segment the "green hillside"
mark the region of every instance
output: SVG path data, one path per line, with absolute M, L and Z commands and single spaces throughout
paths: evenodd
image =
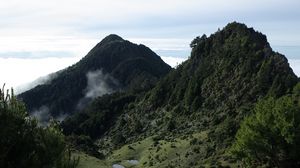
M 128 92 L 117 95 L 97 99 L 84 111 L 66 120 L 62 125 L 67 130 L 67 134 L 73 134 L 90 136 L 101 153 L 105 156 L 105 160 L 111 164 L 116 163 L 126 166 L 128 160 L 138 160 L 138 165 L 129 165 L 129 167 L 223 167 L 229 166 L 234 167 L 241 163 L 229 155 L 229 150 L 235 140 L 235 136 L 244 118 L 252 114 L 256 103 L 261 99 L 268 97 L 278 98 L 291 92 L 299 80 L 293 72 L 284 56 L 273 51 L 268 42 L 266 36 L 243 24 L 233 22 L 210 36 L 203 35 L 194 39 L 191 43 L 192 50 L 190 58 L 160 80 L 154 88 L 144 93 L 132 93 Z M 89 132 L 92 127 L 96 132 Z M 102 124 L 109 120 L 109 124 Z

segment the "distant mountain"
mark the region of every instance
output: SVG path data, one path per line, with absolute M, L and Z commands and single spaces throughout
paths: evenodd
M 118 36 L 113 34 L 106 37 L 99 43 L 83 58 L 77 63 L 67 68 L 56 73 L 54 78 L 44 84 L 36 86 L 36 87 L 21 94 L 17 97 L 24 101 L 29 111 L 35 115 L 43 119 L 47 119 L 50 115 L 56 117 L 64 116 L 64 114 L 70 114 L 77 110 L 81 109 L 93 99 L 99 96 L 112 93 L 116 91 L 137 91 L 151 88 L 160 78 L 168 73 L 171 69 L 171 67 L 161 60 L 162 59 L 147 47 L 143 45 L 138 45 L 125 40 Z
M 116 162 L 120 163 L 134 159 L 139 160 L 138 166 L 145 167 L 197 167 L 201 166 L 210 167 L 231 166 L 235 163 L 226 155 L 226 151 L 233 141 L 240 124 L 244 117 L 252 113 L 255 104 L 258 100 L 267 96 L 277 97 L 290 92 L 293 87 L 299 80 L 293 72 L 284 56 L 273 51 L 268 42 L 266 36 L 243 24 L 233 22 L 209 37 L 205 35 L 195 38 L 191 43 L 192 50 L 191 57 L 159 81 L 155 87 L 146 93 L 136 94 L 123 93 L 119 95 L 115 94 L 97 99 L 82 113 L 78 113 L 64 121 L 62 125 L 66 133 L 90 136 L 98 146 L 101 152 L 108 156 L 106 161 L 110 163 Z

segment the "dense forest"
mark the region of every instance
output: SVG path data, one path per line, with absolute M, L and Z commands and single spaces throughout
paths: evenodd
M 129 42 L 116 35 L 109 35 L 94 47 L 81 61 L 57 73 L 55 78 L 47 83 L 36 87 L 16 97 L 11 93 L 4 94 L 4 89 L 1 90 L 1 123 L 1 140 L 0 167 L 114 167 L 151 167 L 155 168 L 196 167 L 300 167 L 300 80 L 294 73 L 284 55 L 273 51 L 265 35 L 241 23 L 233 22 L 209 36 L 204 35 L 196 37 L 189 43 L 192 50 L 188 60 L 172 69 L 147 47 Z M 45 105 L 54 119 L 61 114 L 69 114 L 60 124 L 51 118 L 47 126 L 39 126 L 37 120 L 28 115 L 26 108 L 31 112 Z M 93 83 L 102 83 L 90 93 L 98 92 L 100 87 L 102 93 L 87 97 L 91 83 L 90 77 L 94 77 Z M 83 101 L 84 106 L 78 109 L 78 103 Z

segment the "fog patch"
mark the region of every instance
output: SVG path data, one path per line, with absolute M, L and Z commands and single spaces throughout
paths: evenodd
M 17 94 L 20 94 L 35 87 L 39 85 L 46 84 L 50 84 L 53 79 L 57 77 L 59 72 L 55 72 L 57 73 L 52 73 L 48 75 L 40 77 L 33 81 L 22 85 L 18 86 L 16 89 Z
M 53 117 L 49 112 L 50 111 L 48 107 L 44 105 L 40 107 L 41 108 L 36 109 L 31 112 L 31 118 L 35 118 L 38 122 L 38 125 L 41 126 L 46 126 L 48 125 L 50 120 L 53 119 L 59 122 L 61 122 L 69 115 L 67 114 L 60 113 L 58 116 Z
M 38 125 L 45 126 L 46 126 L 51 118 L 51 114 L 49 112 L 49 108 L 46 106 L 41 106 L 41 107 L 32 111 L 31 116 L 36 119 L 37 119 L 38 123 L 40 124 Z
M 300 59 L 289 59 L 289 63 L 295 74 L 299 77 L 300 77 Z
M 62 114 L 62 113 L 58 116 L 54 117 L 55 120 L 59 122 L 62 122 L 65 118 L 69 116 L 68 114 Z
M 86 76 L 87 78 L 87 87 L 85 90 L 85 97 L 88 98 L 94 98 L 107 94 L 114 92 L 115 89 L 118 84 L 117 80 L 114 79 L 114 78 L 107 74 L 102 74 L 104 73 L 100 70 L 96 70 L 98 71 L 88 72 Z
M 161 56 L 161 59 L 166 63 L 172 67 L 175 68 L 180 64 L 188 59 L 189 58 L 175 57 Z
M 109 74 L 105 74 L 101 71 L 103 70 L 98 70 L 94 71 L 90 71 L 86 74 L 87 82 L 87 86 L 84 90 L 84 96 L 79 102 L 76 109 L 81 110 L 89 103 L 94 99 L 98 97 L 106 94 L 110 94 L 118 90 L 119 86 L 119 82 L 111 76 Z

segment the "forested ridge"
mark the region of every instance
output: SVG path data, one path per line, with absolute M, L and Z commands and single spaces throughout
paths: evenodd
M 225 166 L 234 167 L 241 164 L 246 165 L 273 165 L 268 160 L 262 161 L 253 160 L 245 162 L 244 155 L 237 155 L 242 157 L 236 157 L 230 152 L 237 132 L 246 117 L 253 114 L 257 103 L 269 97 L 279 99 L 287 94 L 292 94 L 293 87 L 300 81 L 290 67 L 285 57 L 279 53 L 273 51 L 265 35 L 243 24 L 234 22 L 227 25 L 224 29 L 220 30 L 208 37 L 204 35 L 197 37 L 191 42 L 192 53 L 189 59 L 178 66 L 157 83 L 154 88 L 142 94 L 135 94 L 131 100 L 125 103 L 113 104 L 124 96 L 124 92 L 121 96 L 113 95 L 108 99 L 104 97 L 94 101 L 88 109 L 65 120 L 62 125 L 68 135 L 85 136 L 90 137 L 99 148 L 99 152 L 113 161 L 132 157 L 143 162 L 138 165 L 144 167 L 191 167 L 204 166 L 208 167 L 219 166 Z M 138 148 L 136 154 L 126 156 L 130 151 L 125 150 L 126 146 L 131 149 Z M 107 116 L 111 117 L 108 124 L 100 125 Z M 107 102 L 115 108 L 111 110 L 111 106 L 103 106 L 101 102 Z M 92 130 L 98 130 L 97 134 Z M 237 139 L 241 139 L 238 133 Z M 117 152 L 121 156 L 115 156 Z

